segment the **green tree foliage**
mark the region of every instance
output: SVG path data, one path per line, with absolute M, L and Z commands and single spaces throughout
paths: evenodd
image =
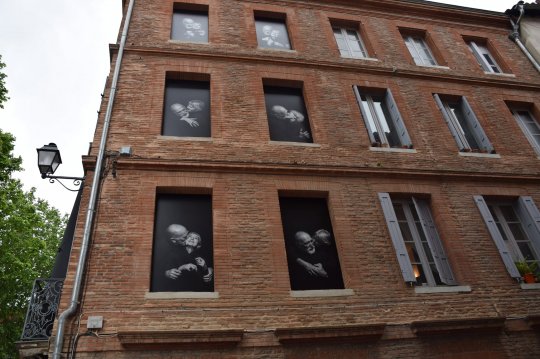
M 17 357 L 14 342 L 20 339 L 27 307 L 34 280 L 41 277 L 48 277 L 52 268 L 54 260 L 67 220 L 67 215 L 62 216 L 57 209 L 50 207 L 46 201 L 36 198 L 33 189 L 28 192 L 24 191 L 20 181 L 12 177 L 12 173 L 21 170 L 22 158 L 13 156 L 14 138 L 11 134 L 0 130 L 0 359 L 9 359 Z M 0 107 L 7 97 L 3 81 L 4 76 L 0 71 Z M 4 66 L 0 63 L 0 69 Z
M 6 96 L 8 92 L 5 86 L 5 80 L 6 76 L 2 71 L 2 70 L 5 66 L 5 65 L 2 61 L 2 57 L 0 54 L 0 109 L 3 109 L 3 103 L 9 99 L 10 98 Z

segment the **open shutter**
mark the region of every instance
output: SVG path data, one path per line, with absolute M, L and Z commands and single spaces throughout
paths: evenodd
M 358 105 L 362 114 L 367 131 L 370 139 L 370 143 L 380 142 L 376 140 L 371 130 L 370 129 L 369 122 L 368 124 L 369 119 L 368 115 L 362 105 L 361 95 L 356 85 L 353 85 L 353 89 L 356 97 L 357 99 Z
M 444 105 L 441 100 L 438 94 L 433 94 L 434 99 L 437 104 L 438 107 L 442 114 L 444 119 L 456 142 L 458 146 L 460 151 L 464 150 L 466 146 L 465 145 L 461 139 L 461 137 L 454 125 L 447 112 Z
M 389 193 L 378 193 L 379 197 L 388 228 L 396 253 L 397 257 L 403 277 L 406 282 L 416 282 L 416 280 L 403 238 L 401 232 L 397 218 L 394 211 L 394 210 Z
M 416 65 L 421 65 L 423 64 L 422 59 L 416 48 L 416 45 L 414 44 L 414 40 L 412 36 L 404 36 L 404 41 Z
M 518 214 L 521 220 L 522 220 L 523 226 L 529 238 L 533 244 L 535 248 L 537 254 L 540 255 L 540 212 L 536 206 L 533 200 L 530 196 L 521 196 L 518 201 Z
M 405 126 L 402 116 L 401 116 L 391 92 L 388 88 L 385 94 L 385 102 L 390 114 L 392 120 L 395 126 L 399 136 L 402 146 L 412 147 L 412 143 Z
M 494 149 L 481 126 L 474 113 L 470 105 L 465 97 L 463 95 L 461 102 L 462 110 L 466 119 L 471 126 L 475 137 L 478 143 L 481 147 L 483 149 L 490 153 L 494 153 Z
M 456 285 L 456 282 L 443 246 L 434 223 L 428 203 L 426 201 L 417 199 L 413 197 L 413 201 L 415 206 L 425 235 L 427 240 L 438 271 L 442 282 L 448 285 Z
M 469 42 L 469 46 L 473 54 L 484 71 L 489 72 L 490 70 L 489 64 L 486 61 L 483 57 L 481 51 L 477 45 L 474 41 L 470 41 L 472 42 Z
M 501 234 L 493 218 L 485 201 L 482 196 L 473 196 L 474 200 L 478 207 L 487 227 L 490 234 L 498 249 L 502 259 L 505 265 L 507 270 L 512 277 L 520 280 L 521 276 L 518 271 L 513 259 Z

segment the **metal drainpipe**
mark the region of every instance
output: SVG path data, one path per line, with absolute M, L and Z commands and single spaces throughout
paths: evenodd
M 120 69 L 134 2 L 134 0 L 130 0 L 124 24 L 117 58 L 109 98 L 99 150 L 91 189 L 87 214 L 83 235 L 77 268 L 74 281 L 70 305 L 66 310 L 59 315 L 57 330 L 52 357 L 54 359 L 60 359 L 64 337 L 64 332 L 66 321 L 75 311 L 78 305 L 78 301 L 82 283 L 93 220 L 97 199 L 98 188 L 101 175 L 101 170 L 105 152 L 106 142 L 108 132 Z
M 515 23 L 510 17 L 510 21 L 513 28 L 513 32 L 509 36 L 510 39 L 514 41 L 531 62 L 536 69 L 536 70 L 540 72 L 540 65 L 528 50 L 522 42 L 520 38 L 519 29 L 519 24 L 524 13 L 523 5 L 518 3 L 518 7 L 520 12 L 520 15 Z

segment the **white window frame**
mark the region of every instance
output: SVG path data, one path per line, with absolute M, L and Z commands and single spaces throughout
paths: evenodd
M 464 96 L 461 96 L 457 103 L 460 108 L 461 112 L 464 117 L 463 120 L 467 123 L 468 128 L 464 129 L 454 111 L 453 112 L 449 104 L 455 102 L 451 101 L 447 101 L 443 99 L 437 94 L 433 94 L 434 99 L 442 113 L 443 117 L 449 128 L 460 150 L 465 152 L 474 151 L 481 151 L 489 153 L 495 153 L 494 149 L 467 100 Z M 467 139 L 466 131 L 470 132 L 468 135 L 473 137 L 477 143 L 478 148 L 473 148 Z
M 369 55 L 367 51 L 366 47 L 360 34 L 357 30 L 351 27 L 334 26 L 333 24 L 332 28 L 333 32 L 341 57 L 350 58 L 369 58 Z M 353 31 L 356 37 L 356 42 L 360 48 L 362 55 L 360 56 L 355 56 L 353 50 L 350 43 L 354 41 L 349 38 L 348 31 Z M 334 32 L 338 29 L 347 49 L 340 48 L 336 32 Z M 345 50 L 346 54 L 343 53 Z
M 370 93 L 360 92 L 361 91 L 356 84 L 353 88 L 357 101 L 363 117 L 364 121 L 372 146 L 377 145 L 384 147 L 391 147 L 384 130 L 384 127 L 375 108 L 373 97 Z M 384 118 L 384 121 L 393 123 L 400 145 L 393 148 L 407 148 L 409 149 L 413 147 L 412 142 L 405 127 L 403 119 L 398 109 L 390 89 L 385 89 L 383 97 L 383 104 L 391 118 Z M 370 123 L 373 123 L 378 134 L 380 142 L 376 139 L 370 129 L 371 127 Z M 362 95 L 366 98 L 369 112 L 366 112 L 362 104 Z
M 511 109 L 511 110 L 518 124 L 522 130 L 527 139 L 538 155 L 540 156 L 540 124 L 534 116 L 530 110 L 526 109 L 518 108 Z M 534 124 L 538 130 L 538 134 L 531 133 L 530 128 L 526 125 L 525 120 L 520 112 L 526 112 L 529 119 L 529 122 Z
M 405 43 L 416 65 L 422 66 L 426 66 L 430 67 L 439 66 L 429 46 L 422 35 L 402 35 Z
M 485 72 L 494 73 L 503 73 L 501 66 L 497 63 L 495 59 L 486 46 L 478 43 L 474 41 L 468 41 L 469 47 L 472 52 L 480 65 Z

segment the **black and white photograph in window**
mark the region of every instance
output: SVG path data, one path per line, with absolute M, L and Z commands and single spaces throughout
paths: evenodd
M 258 46 L 264 48 L 270 48 L 286 50 L 291 49 L 291 47 L 285 22 L 280 20 L 268 19 L 256 19 L 256 31 L 258 43 Z
M 187 11 L 184 10 L 180 11 L 174 11 L 173 16 L 171 35 L 171 39 L 174 40 L 192 42 L 199 42 L 208 43 L 208 16 L 206 12 Z
M 210 99 L 210 83 L 206 81 L 178 80 L 167 80 L 165 94 L 163 122 L 162 134 L 166 136 L 193 137 L 211 137 Z
M 151 292 L 210 292 L 214 290 L 212 211 L 211 195 L 188 195 L 158 194 L 156 204 L 155 222 L 152 261 Z
M 281 141 L 311 143 L 313 142 L 311 132 L 307 111 L 305 106 L 301 89 L 284 87 L 264 86 L 265 102 L 269 126 L 270 138 L 273 141 Z
M 326 199 L 312 198 L 280 197 L 280 207 L 284 233 L 290 280 L 291 290 L 309 290 L 340 289 L 344 288 L 337 250 L 327 206 Z

